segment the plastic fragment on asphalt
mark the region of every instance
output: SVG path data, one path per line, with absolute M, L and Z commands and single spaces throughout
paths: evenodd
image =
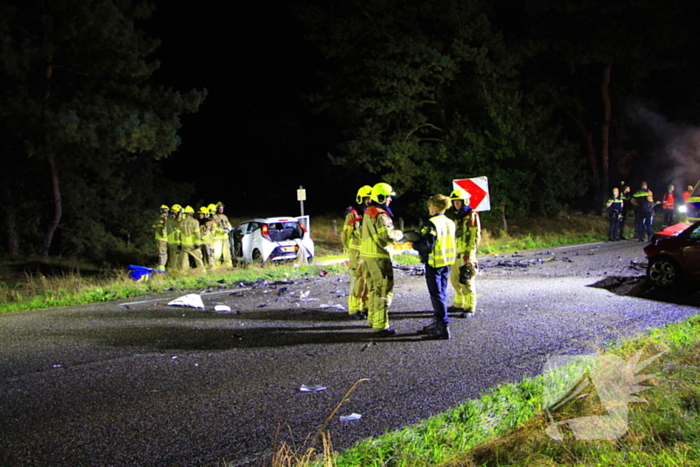
M 231 312 L 231 308 L 229 306 L 223 305 L 216 305 L 214 309 L 217 312 L 224 312 L 229 313 Z
M 322 304 L 321 303 L 320 308 L 324 309 L 327 308 L 333 308 L 341 310 L 345 310 L 345 309 L 342 305 L 338 304 L 329 305 L 327 304 Z
M 340 416 L 340 421 L 342 422 L 358 420 L 362 418 L 362 416 L 361 414 L 353 413 L 352 414 L 345 416 Z
M 326 390 L 328 388 L 318 385 L 309 386 L 302 384 L 300 390 L 302 392 L 317 392 Z
M 204 309 L 205 307 L 202 300 L 200 295 L 196 294 L 187 294 L 171 301 L 167 304 L 170 306 L 182 306 L 196 308 L 200 309 Z
M 319 276 L 322 277 L 326 277 L 328 275 L 327 271 L 323 270 L 322 269 L 319 273 Z

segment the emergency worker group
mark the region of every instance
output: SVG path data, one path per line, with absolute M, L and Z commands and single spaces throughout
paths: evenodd
M 640 242 L 650 241 L 654 232 L 655 208 L 660 205 L 663 216 L 662 227 L 665 228 L 675 224 L 679 220 L 678 208 L 687 201 L 693 190 L 693 186 L 689 184 L 680 196 L 676 191 L 674 185 L 668 185 L 667 189 L 659 200 L 654 201 L 654 196 L 646 181 L 642 181 L 636 191 L 632 191 L 631 187 L 623 181 L 620 186 L 612 188 L 610 198 L 605 202 L 609 221 L 608 237 L 609 241 L 616 241 L 630 239 L 636 239 Z M 629 237 L 625 237 L 626 220 L 630 218 L 634 213 L 634 233 Z
M 476 307 L 475 279 L 478 268 L 476 253 L 481 237 L 481 227 L 478 214 L 468 205 L 469 195 L 462 190 L 454 190 L 449 197 L 440 194 L 430 197 L 427 203 L 430 218 L 411 242 L 426 267 L 426 280 L 433 310 L 433 321 L 418 331 L 425 339 L 438 340 L 449 339 L 449 313 L 457 313 L 461 318 L 475 313 Z M 350 282 L 348 298 L 348 311 L 350 316 L 356 319 L 365 320 L 376 337 L 388 337 L 396 335 L 396 331 L 390 326 L 389 309 L 392 301 L 394 280 L 390 249 L 393 244 L 407 241 L 403 232 L 395 228 L 393 222 L 394 215 L 390 207 L 391 201 L 396 194 L 389 184 L 383 182 L 372 186 L 363 186 L 357 191 L 356 205 L 347 209 L 341 237 L 344 249 L 348 257 Z M 447 282 L 452 284 L 454 291 L 454 305 L 447 307 Z
M 229 233 L 232 229 L 228 218 L 224 213 L 224 204 L 220 202 L 200 207 L 197 211 L 195 219 L 195 210 L 190 206 L 183 207 L 178 204 L 170 206 L 162 205 L 160 209 L 160 215 L 152 225 L 158 250 L 158 269 L 169 271 L 223 267 L 232 267 L 231 251 L 229 245 Z

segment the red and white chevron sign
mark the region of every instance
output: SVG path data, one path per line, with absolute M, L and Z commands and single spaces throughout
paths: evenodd
M 490 210 L 490 201 L 487 176 L 457 180 L 453 180 L 453 189 L 457 189 L 460 188 L 468 193 L 470 197 L 468 204 L 477 212 Z

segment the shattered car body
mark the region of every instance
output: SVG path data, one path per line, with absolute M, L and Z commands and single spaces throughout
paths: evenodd
M 305 255 L 307 262 L 312 262 L 314 253 L 314 245 L 309 232 L 305 226 L 302 218 L 292 217 L 275 217 L 273 218 L 257 218 L 242 222 L 235 227 L 230 234 L 233 258 L 240 261 L 257 262 L 296 260 L 301 255 Z
M 652 242 L 643 249 L 649 261 L 647 269 L 647 278 L 655 285 L 661 287 L 669 287 L 677 285 L 687 279 L 700 277 L 700 220 L 686 229 L 674 236 L 656 236 Z

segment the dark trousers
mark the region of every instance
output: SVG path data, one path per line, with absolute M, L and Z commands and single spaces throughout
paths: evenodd
M 435 320 L 438 323 L 450 323 L 447 311 L 447 288 L 450 271 L 450 266 L 446 266 L 438 268 L 434 268 L 426 264 L 426 280 L 429 293 L 434 312 Z
M 667 227 L 673 224 L 673 219 L 675 212 L 673 209 L 664 209 L 663 227 Z
M 618 213 L 610 214 L 609 220 L 610 224 L 609 225 L 609 240 L 619 240 L 620 236 L 621 224 L 621 218 Z
M 640 241 L 644 241 L 647 234 L 649 239 L 653 233 L 653 212 L 640 212 L 637 226 L 638 232 L 638 237 Z

